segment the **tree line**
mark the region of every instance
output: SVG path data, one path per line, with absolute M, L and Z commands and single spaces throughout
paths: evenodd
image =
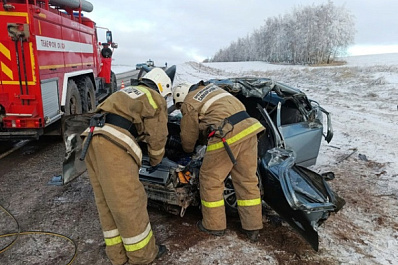
M 329 0 L 326 4 L 322 4 L 303 7 L 297 7 L 293 9 L 292 13 L 266 19 L 265 24 L 251 34 L 245 37 L 231 43 L 227 48 L 219 50 L 209 61 L 216 62 L 259 61 L 275 63 L 306 64 L 315 64 L 330 63 L 337 57 L 345 54 L 349 45 L 354 44 L 355 29 L 354 16 L 343 6 L 339 7 L 335 6 L 333 2 Z

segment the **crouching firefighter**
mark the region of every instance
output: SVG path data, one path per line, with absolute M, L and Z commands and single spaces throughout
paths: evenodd
M 260 230 L 263 226 L 262 221 L 262 207 L 260 193 L 258 186 L 258 180 L 256 176 L 257 162 L 257 134 L 265 129 L 258 120 L 252 118 L 248 115 L 244 106 L 236 97 L 214 84 L 205 85 L 202 81 L 195 85 L 185 84 L 177 86 L 174 91 L 173 96 L 176 107 L 181 109 L 182 116 L 181 123 L 181 139 L 184 152 L 192 152 L 198 139 L 202 139 L 204 135 L 208 138 L 206 151 L 200 171 L 200 193 L 203 219 L 196 224 L 201 231 L 214 235 L 223 235 L 226 228 L 226 216 L 223 196 L 224 186 L 224 181 L 230 173 L 236 193 L 238 209 L 243 231 L 252 242 L 257 242 Z
M 166 71 L 159 68 L 154 68 L 141 79 L 137 86 L 131 86 L 114 93 L 98 106 L 88 128 L 81 136 L 85 137 L 81 159 L 85 159 L 90 180 L 93 190 L 106 246 L 106 253 L 113 265 L 130 264 L 146 264 L 161 256 L 167 251 L 165 245 L 156 245 L 147 210 L 147 196 L 144 188 L 139 179 L 139 171 L 142 161 L 142 151 L 138 143 L 139 141 L 146 142 L 151 166 L 155 166 L 160 163 L 164 155 L 168 132 L 167 127 L 167 105 L 165 97 L 171 94 L 171 88 L 176 69 L 174 65 Z

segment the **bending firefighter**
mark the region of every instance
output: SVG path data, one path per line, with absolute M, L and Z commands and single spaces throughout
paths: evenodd
M 86 138 L 83 144 L 83 151 L 82 160 L 87 150 L 85 161 L 93 190 L 106 245 L 106 253 L 113 265 L 130 264 L 148 264 L 168 250 L 162 245 L 156 245 L 147 210 L 147 197 L 143 186 L 139 180 L 139 171 L 142 161 L 142 152 L 137 142 L 141 141 L 147 144 L 151 165 L 156 166 L 162 159 L 165 152 L 164 148 L 167 140 L 167 105 L 164 97 L 171 95 L 171 88 L 175 73 L 175 65 L 166 71 L 156 68 L 147 73 L 137 85 L 128 87 L 113 94 L 98 106 L 88 128 L 82 135 Z
M 232 182 L 236 191 L 238 210 L 243 231 L 253 243 L 258 240 L 259 230 L 263 227 L 262 220 L 262 208 L 258 180 L 256 176 L 257 162 L 257 134 L 265 129 L 260 122 L 248 115 L 244 106 L 237 98 L 221 88 L 213 84 L 205 85 L 202 81 L 196 85 L 184 84 L 177 86 L 174 91 L 173 95 L 176 108 L 180 108 L 182 113 L 181 126 L 181 139 L 184 152 L 193 152 L 196 142 L 203 137 L 207 137 L 207 148 L 200 171 L 200 191 L 203 220 L 198 222 L 199 230 L 215 235 L 223 235 L 226 228 L 226 216 L 223 196 L 224 182 L 227 176 L 231 173 Z

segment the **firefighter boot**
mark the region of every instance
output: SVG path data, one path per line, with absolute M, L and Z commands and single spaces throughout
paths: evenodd
M 164 254 L 168 251 L 165 245 L 158 245 L 158 252 L 156 258 L 157 259 L 161 258 Z
M 219 236 L 223 236 L 225 232 L 225 230 L 209 230 L 204 227 L 201 220 L 197 222 L 197 227 L 198 227 L 200 231 L 205 232 L 212 235 Z
M 242 229 L 244 234 L 246 234 L 250 241 L 250 242 L 254 243 L 258 241 L 259 235 L 259 230 L 248 230 Z

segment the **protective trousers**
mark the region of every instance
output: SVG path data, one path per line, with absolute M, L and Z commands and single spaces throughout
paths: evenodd
M 206 229 L 213 230 L 222 230 L 226 229 L 226 216 L 223 196 L 224 186 L 224 181 L 230 172 L 237 199 L 238 211 L 243 229 L 250 230 L 255 230 L 263 228 L 262 219 L 262 208 L 259 188 L 258 187 L 258 180 L 256 176 L 257 162 L 257 135 L 253 136 L 231 147 L 232 152 L 238 162 L 234 166 L 225 150 L 206 152 L 200 171 L 200 192 L 202 207 L 203 225 Z
M 124 150 L 102 136 L 94 135 L 86 157 L 86 164 L 91 184 L 93 188 L 95 199 L 104 236 L 106 245 L 106 253 L 113 265 L 123 264 L 128 261 L 131 264 L 146 264 L 152 262 L 155 258 L 159 249 L 155 244 L 155 238 L 152 231 L 147 210 L 147 197 L 143 186 L 139 179 L 138 166 L 133 158 Z

